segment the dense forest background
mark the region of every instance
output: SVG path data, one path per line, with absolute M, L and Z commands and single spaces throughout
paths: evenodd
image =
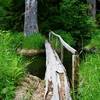
M 15 93 L 16 87 L 18 87 L 29 72 L 27 68 L 27 66 L 31 64 L 33 72 L 38 71 L 40 75 L 43 79 L 44 72 L 42 71 L 46 69 L 40 69 L 41 65 L 44 66 L 42 63 L 45 63 L 45 55 L 42 55 L 41 59 L 37 56 L 28 57 L 21 55 L 18 54 L 19 50 L 24 48 L 25 49 L 29 49 L 27 50 L 34 49 L 40 51 L 40 50 L 44 50 L 44 47 L 45 39 L 48 39 L 48 35 L 51 30 L 58 34 L 69 44 L 78 51 L 80 57 L 79 80 L 79 84 L 77 96 L 74 97 L 78 100 L 99 100 L 100 98 L 99 92 L 100 88 L 100 41 L 100 8 L 100 4 L 99 0 L 96 0 L 97 3 L 96 10 L 95 20 L 90 12 L 90 7 L 86 0 L 37 0 L 38 2 L 38 9 L 37 16 L 39 32 L 36 32 L 39 34 L 32 34 L 31 36 L 25 37 L 24 34 L 24 26 L 25 18 L 24 20 L 25 12 L 25 0 L 0 0 L 0 100 L 11 100 L 15 97 Z M 32 92 L 33 94 L 34 88 L 31 92 L 29 88 L 29 94 L 28 94 L 31 98 Z M 55 39 L 53 39 L 53 43 L 55 43 Z M 37 68 L 35 64 L 39 66 Z M 58 47 L 59 49 L 59 44 Z M 76 91 L 71 91 L 74 92 Z
M 96 26 L 94 20 L 93 22 L 92 17 L 87 14 L 89 8 L 88 7 L 87 3 L 80 0 L 71 0 L 73 1 L 67 0 L 38 0 L 38 21 L 39 31 L 44 34 L 48 34 L 49 30 L 59 31 L 63 31 L 68 32 L 72 35 L 75 41 L 75 42 L 79 43 L 81 42 L 79 38 L 83 38 L 84 44 L 89 40 L 91 33 L 93 33 L 95 26 Z M 24 12 L 25 5 L 25 1 L 23 0 L 8 0 L 10 1 L 2 0 L 4 1 L 0 1 L 0 28 L 6 30 L 16 31 L 19 32 L 23 32 L 24 22 L 24 18 L 25 10 Z M 79 46 L 81 45 L 80 43 Z

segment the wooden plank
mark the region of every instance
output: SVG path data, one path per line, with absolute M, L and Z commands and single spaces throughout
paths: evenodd
M 57 34 L 52 31 L 49 33 L 49 39 L 50 41 L 51 34 L 52 34 L 60 39 L 60 41 L 65 48 L 70 52 L 73 54 L 76 54 L 78 52 L 68 44 L 62 39 L 60 35 Z
M 66 71 L 63 65 L 60 60 L 58 55 L 57 54 L 51 47 L 51 46 L 48 41 L 45 42 L 46 54 L 46 69 L 45 78 L 46 82 L 45 97 L 44 95 L 45 99 L 46 100 L 72 100 L 70 94 L 70 88 L 67 76 L 66 75 Z M 52 93 L 50 94 L 52 94 L 51 98 L 48 99 L 48 97 L 51 91 Z M 50 84 L 51 82 L 51 85 Z M 51 87 L 51 90 L 50 88 Z

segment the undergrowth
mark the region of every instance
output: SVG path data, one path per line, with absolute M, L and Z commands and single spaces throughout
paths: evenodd
M 86 60 L 83 60 L 80 66 L 80 77 L 79 92 L 79 100 L 100 100 L 100 54 L 90 54 L 92 55 L 87 55 L 85 59 Z
M 16 52 L 17 47 L 19 47 L 21 43 L 22 36 L 19 34 L 15 34 L 10 32 L 4 31 L 0 31 L 0 100 L 12 100 L 12 99 L 14 96 L 14 92 L 16 87 L 19 82 L 20 78 L 21 79 L 25 72 L 24 65 L 22 59 L 22 57 L 17 55 Z
M 79 92 L 78 99 L 81 100 L 100 100 L 100 53 L 96 51 L 95 53 L 90 53 L 85 55 L 85 57 L 81 63 L 80 66 L 80 70 L 79 75 L 80 75 L 79 90 L 78 88 Z M 100 41 L 99 43 L 100 39 L 100 30 L 97 30 L 96 32 L 92 37 L 91 41 L 89 45 L 87 45 L 87 48 L 97 48 L 94 50 L 99 49 L 100 49 Z
M 72 36 L 71 37 L 71 33 L 61 30 L 59 30 L 55 32 L 62 37 L 64 41 L 70 45 L 74 45 L 75 43 L 75 42 Z
M 86 49 L 91 48 L 100 48 L 100 41 L 99 43 L 100 39 L 100 30 L 96 30 L 95 34 L 92 35 L 92 38 L 90 42 L 85 48 L 88 48 Z
M 42 33 L 35 33 L 31 35 L 24 38 L 23 44 L 23 48 L 28 49 L 43 49 L 44 47 L 45 37 L 40 34 Z

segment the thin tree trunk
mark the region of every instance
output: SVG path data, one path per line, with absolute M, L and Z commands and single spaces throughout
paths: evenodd
M 96 0 L 87 0 L 87 1 L 89 4 L 90 13 L 91 13 L 94 19 L 95 19 L 96 13 Z
M 25 0 L 25 15 L 24 28 L 24 32 L 25 36 L 27 36 L 35 32 L 38 32 L 38 27 L 37 14 L 37 0 Z

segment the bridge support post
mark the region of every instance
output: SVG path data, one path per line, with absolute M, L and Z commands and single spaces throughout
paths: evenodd
M 79 82 L 79 55 L 74 55 L 73 53 L 72 58 L 72 83 L 73 93 L 73 97 L 76 93 L 77 95 L 77 90 Z
M 63 55 L 64 51 L 63 46 L 61 43 L 61 61 L 63 64 Z

